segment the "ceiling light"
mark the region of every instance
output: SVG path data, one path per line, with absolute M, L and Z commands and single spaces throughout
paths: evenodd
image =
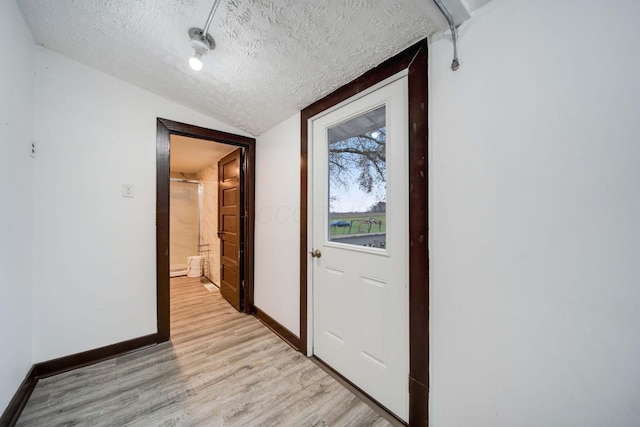
M 210 35 L 203 36 L 202 30 L 195 28 L 191 28 L 189 32 L 191 39 L 191 46 L 194 50 L 194 54 L 189 60 L 189 64 L 193 70 L 199 71 L 203 67 L 202 60 L 202 56 L 209 52 L 212 48 L 214 44 L 213 40 Z
M 371 137 L 375 139 L 377 139 L 380 134 L 378 131 L 374 131 L 371 133 Z
M 198 71 L 202 69 L 203 65 L 201 59 L 202 55 L 200 53 L 196 52 L 195 52 L 193 56 L 189 59 L 189 64 L 192 69 L 196 71 Z
M 202 56 L 209 52 L 215 45 L 213 38 L 208 34 L 208 30 L 215 12 L 220 1 L 221 0 L 215 0 L 205 25 L 204 29 L 194 28 L 189 29 L 189 36 L 191 40 L 191 46 L 194 50 L 194 55 L 189 60 L 189 64 L 191 68 L 197 71 L 201 70 L 203 66 L 202 61 Z

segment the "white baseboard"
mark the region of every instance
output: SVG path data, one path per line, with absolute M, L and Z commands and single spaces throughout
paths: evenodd
M 170 273 L 170 277 L 185 276 L 187 275 L 187 271 L 185 268 L 184 270 L 180 270 L 172 271 Z

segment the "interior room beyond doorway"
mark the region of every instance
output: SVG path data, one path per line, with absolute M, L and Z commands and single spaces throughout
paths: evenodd
M 218 236 L 218 161 L 238 147 L 231 145 L 179 135 L 170 135 L 170 239 L 170 273 L 172 277 L 178 276 L 195 275 L 196 265 L 200 274 L 218 287 L 220 284 L 220 240 Z M 189 257 L 193 265 L 189 266 Z

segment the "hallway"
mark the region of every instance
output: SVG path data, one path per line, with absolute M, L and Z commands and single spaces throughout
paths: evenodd
M 116 426 L 148 425 L 181 426 L 201 425 L 216 426 L 388 426 L 388 422 L 303 355 L 295 351 L 253 317 L 238 313 L 220 295 L 218 289 L 211 293 L 196 279 L 180 277 L 171 279 L 171 341 L 86 367 L 40 380 L 18 422 L 17 426 L 68 425 Z

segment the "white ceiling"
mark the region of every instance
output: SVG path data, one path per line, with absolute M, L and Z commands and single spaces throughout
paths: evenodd
M 238 148 L 231 145 L 193 138 L 176 135 L 170 135 L 170 171 L 172 172 L 193 174 L 212 164 L 216 163 L 227 154 Z
M 187 62 L 192 53 L 188 33 L 190 27 L 203 27 L 214 0 L 55 0 L 16 0 L 38 44 L 128 82 L 146 89 L 256 135 L 269 129 L 303 108 L 426 36 L 447 28 L 445 21 L 431 0 L 222 0 L 214 17 L 209 31 L 216 43 L 215 49 L 203 57 L 204 68 L 199 73 L 190 69 Z M 490 0 L 444 0 L 452 10 L 468 12 L 470 3 L 474 9 Z

